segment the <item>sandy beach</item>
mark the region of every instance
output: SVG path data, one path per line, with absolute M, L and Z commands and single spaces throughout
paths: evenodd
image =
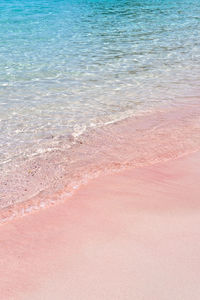
M 200 92 L 200 21 L 200 1 L 194 0 L 187 1 L 123 0 L 52 1 L 48 0 L 1 0 L 0 5 L 0 165 L 0 300 L 200 300 Z
M 181 158 L 147 167 L 132 169 L 113 174 L 100 177 L 91 181 L 87 185 L 83 186 L 66 202 L 30 215 L 16 219 L 0 227 L 0 263 L 1 267 L 0 294 L 1 300 L 32 300 L 48 300 L 52 299 L 67 300 L 78 300 L 82 299 L 101 300 L 131 299 L 144 300 L 166 300 L 173 299 L 180 300 L 199 299 L 200 289 L 199 281 L 200 273 L 200 191 L 199 187 L 200 171 L 200 151 Z

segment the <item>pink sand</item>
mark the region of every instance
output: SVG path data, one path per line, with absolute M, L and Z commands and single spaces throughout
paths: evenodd
M 159 164 L 149 167 L 134 169 L 98 178 L 78 190 L 72 198 L 64 203 L 25 217 L 17 219 L 0 227 L 0 300 L 14 299 L 55 300 L 98 300 L 161 300 L 168 299 L 193 300 L 200 299 L 200 152 L 183 158 Z

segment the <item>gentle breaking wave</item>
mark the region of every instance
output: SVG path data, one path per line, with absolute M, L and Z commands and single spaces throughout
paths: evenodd
M 103 174 L 118 171 L 125 168 L 146 166 L 167 160 L 174 159 L 186 154 L 200 150 L 200 110 L 199 101 L 180 107 L 179 106 L 135 117 L 130 117 L 120 121 L 86 131 L 71 141 L 71 147 L 65 147 L 65 143 L 69 144 L 69 140 L 61 142 L 59 149 L 46 152 L 20 162 L 19 166 L 11 165 L 5 165 L 2 169 L 0 179 L 1 195 L 1 221 L 4 222 L 16 216 L 23 215 L 59 202 L 65 200 L 81 185 L 85 183 L 89 180 Z

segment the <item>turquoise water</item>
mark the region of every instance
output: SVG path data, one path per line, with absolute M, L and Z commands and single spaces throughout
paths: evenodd
M 133 114 L 149 110 L 158 105 L 174 103 L 187 96 L 192 97 L 199 94 L 200 56 L 200 2 L 195 0 L 163 1 L 142 0 L 138 1 L 111 0 L 70 1 L 14 0 L 0 1 L 0 140 L 1 144 L 0 153 L 0 163 L 11 160 L 17 156 L 33 153 L 56 145 L 58 139 L 72 134 L 77 135 L 89 127 L 120 119 Z M 54 137 L 50 144 L 47 139 Z
M 199 37 L 200 29 L 200 2 L 196 0 L 90 0 L 86 1 L 70 0 L 0 0 L 0 165 L 3 169 L 4 175 L 11 165 L 16 167 L 22 162 L 54 151 L 65 150 L 72 167 L 75 160 L 77 165 L 82 166 L 83 161 L 73 153 L 73 160 L 70 152 L 80 135 L 87 132 L 91 128 L 98 128 L 132 116 L 137 116 L 174 107 L 179 107 L 199 97 L 200 87 L 200 41 Z M 97 149 L 92 145 L 88 152 L 96 153 Z M 21 178 L 19 185 L 23 185 Z M 106 152 L 105 148 L 102 153 Z

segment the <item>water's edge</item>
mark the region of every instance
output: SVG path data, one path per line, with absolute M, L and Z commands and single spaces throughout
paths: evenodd
M 127 119 L 85 132 L 76 139 L 76 143 L 69 149 L 65 148 L 35 157 L 28 161 L 23 162 L 16 168 L 12 167 L 3 170 L 0 175 L 1 199 L 0 223 L 5 223 L 14 218 L 25 215 L 60 202 L 64 201 L 70 197 L 77 188 L 86 183 L 91 179 L 97 177 L 101 174 L 116 172 L 123 169 L 141 167 L 177 158 L 188 154 L 200 150 L 200 114 L 199 101 L 197 100 L 186 105 L 155 112 L 148 115 L 127 118 Z

